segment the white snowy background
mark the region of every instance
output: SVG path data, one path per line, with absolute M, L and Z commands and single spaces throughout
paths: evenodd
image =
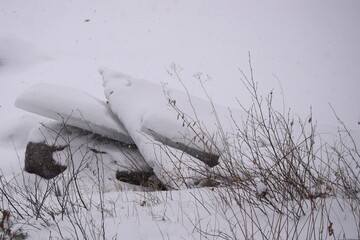
M 266 94 L 273 89 L 277 106 L 282 110 L 284 100 L 286 108 L 290 107 L 293 113 L 306 117 L 312 106 L 313 118 L 320 126 L 336 126 L 336 120 L 329 105 L 331 104 L 350 129 L 359 130 L 360 112 L 360 1 L 224 1 L 208 0 L 184 1 L 180 0 L 128 1 L 86 1 L 0 0 L 0 167 L 4 175 L 16 174 L 22 171 L 25 146 L 30 129 L 46 119 L 13 107 L 16 97 L 27 88 L 36 83 L 53 83 L 80 89 L 104 100 L 102 80 L 98 72 L 99 66 L 106 66 L 157 83 L 166 82 L 172 87 L 181 89 L 181 84 L 169 76 L 167 70 L 172 63 L 182 66 L 182 80 L 192 94 L 205 98 L 200 85 L 191 75 L 200 72 L 212 78 L 204 83 L 213 101 L 221 105 L 237 107 L 236 98 L 246 105 L 251 103 L 249 97 L 240 80 L 241 75 L 239 67 L 248 73 L 250 52 L 255 79 L 259 84 L 261 93 Z M 149 239 L 163 232 L 167 234 L 174 233 L 174 238 L 185 236 L 188 230 L 173 229 L 150 224 L 155 219 L 144 211 L 133 221 L 123 219 L 124 223 L 135 222 L 142 228 L 128 237 L 135 239 Z M 185 198 L 176 200 L 184 208 L 190 200 Z M 129 226 L 117 223 L 118 234 Z M 175 222 L 179 215 L 173 212 Z

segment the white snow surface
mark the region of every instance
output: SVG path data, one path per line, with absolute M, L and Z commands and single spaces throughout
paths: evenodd
M 360 108 L 359 94 L 360 58 L 360 2 L 355 0 L 343 1 L 332 0 L 326 1 L 244 1 L 230 0 L 225 2 L 214 0 L 184 1 L 160 0 L 149 1 L 131 0 L 120 1 L 70 0 L 56 1 L 36 0 L 1 1 L 0 10 L 0 170 L 1 180 L 18 181 L 35 190 L 36 183 L 41 183 L 45 190 L 49 182 L 22 171 L 25 149 L 29 133 L 37 124 L 49 120 L 13 107 L 15 100 L 24 90 L 39 82 L 67 86 L 87 92 L 104 103 L 103 84 L 97 70 L 99 66 L 106 66 L 123 71 L 137 78 L 143 77 L 158 84 L 165 81 L 169 87 L 183 90 L 181 84 L 168 75 L 166 70 L 171 63 L 182 65 L 181 78 L 191 94 L 206 99 L 201 87 L 192 75 L 201 71 L 205 79 L 204 84 L 213 101 L 225 106 L 237 107 L 236 96 L 245 107 L 251 104 L 248 93 L 241 85 L 239 67 L 248 74 L 248 52 L 250 51 L 255 80 L 258 84 L 260 93 L 265 95 L 273 90 L 274 102 L 280 111 L 291 107 L 293 113 L 306 118 L 312 105 L 313 121 L 318 123 L 322 131 L 333 135 L 337 122 L 329 106 L 329 102 L 352 131 L 359 132 Z M 128 186 L 120 191 L 111 191 L 101 195 L 92 181 L 81 186 L 93 192 L 83 196 L 91 208 L 84 212 L 83 219 L 101 226 L 101 219 L 105 220 L 107 239 L 201 239 L 198 229 L 211 233 L 211 239 L 220 238 L 222 232 L 230 234 L 234 227 L 223 218 L 234 208 L 221 204 L 221 200 L 212 195 L 213 191 L 206 188 L 176 191 L 150 193 L 128 190 Z M 358 239 L 359 228 L 348 209 L 341 209 L 334 199 L 328 199 L 333 214 L 327 217 L 334 223 L 335 238 Z M 55 225 L 45 225 L 34 217 L 26 224 L 21 222 L 13 228 L 22 227 L 28 234 L 30 239 L 73 238 L 71 230 L 61 237 Z M 57 215 L 55 219 L 62 229 L 72 229 L 71 220 Z M 99 210 L 101 196 L 106 203 L 106 215 L 102 216 Z M 263 226 L 270 226 L 266 216 L 259 212 L 258 218 Z M 51 193 L 50 207 L 56 202 L 55 194 Z M 301 218 L 304 224 L 309 224 L 309 218 Z M 53 221 L 48 215 L 47 222 Z M 359 134 L 355 140 L 359 143 Z M 238 236 L 242 233 L 237 229 Z

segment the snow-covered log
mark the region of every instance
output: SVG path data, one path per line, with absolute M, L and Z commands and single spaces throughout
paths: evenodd
M 210 166 L 216 165 L 214 161 L 224 150 L 225 146 L 224 141 L 231 135 L 232 131 L 229 109 L 223 107 L 215 106 L 209 102 L 173 89 L 165 89 L 160 85 L 145 80 L 133 78 L 127 75 L 104 68 L 100 68 L 104 83 L 105 93 L 112 111 L 124 125 L 127 131 L 138 147 L 145 160 L 153 169 L 158 178 L 166 184 L 174 188 L 179 188 L 193 186 L 204 177 Z M 240 113 L 234 111 L 235 115 Z
M 107 104 L 92 96 L 80 90 L 62 86 L 44 83 L 34 85 L 26 90 L 16 99 L 15 106 L 24 110 L 43 116 L 92 132 L 121 142 L 130 144 L 133 143 L 132 139 L 128 136 L 127 132 L 123 126 L 109 109 Z
M 176 189 L 192 187 L 198 184 L 212 172 L 221 172 L 223 155 L 231 145 L 234 119 L 239 119 L 243 115 L 240 111 L 219 106 L 183 92 L 172 89 L 144 80 L 133 78 L 127 75 L 101 67 L 100 72 L 103 78 L 106 97 L 109 103 L 103 102 L 88 94 L 76 89 L 49 84 L 37 84 L 28 89 L 17 98 L 15 105 L 20 108 L 59 121 L 58 125 L 52 125 L 53 133 L 61 134 L 57 136 L 44 136 L 45 127 L 37 127 L 30 136 L 26 158 L 26 170 L 49 179 L 65 170 L 66 163 L 61 163 L 50 157 L 55 153 L 65 149 L 68 144 L 65 137 L 73 136 L 69 133 L 60 133 L 65 129 L 60 129 L 61 123 L 67 130 L 71 126 L 77 127 L 75 132 L 79 133 L 79 128 L 87 131 L 77 138 L 77 144 L 95 144 L 107 150 L 95 150 L 94 154 L 105 152 L 111 159 L 123 162 L 125 157 L 121 148 L 113 148 L 121 144 L 136 144 L 136 151 L 131 152 L 130 159 L 140 166 L 140 175 L 135 168 L 128 169 L 114 168 L 118 173 L 119 178 L 126 176 L 147 176 L 141 172 L 154 173 L 163 185 Z M 85 138 L 89 132 L 98 134 L 104 137 L 101 141 Z M 42 148 L 50 150 L 37 163 L 34 159 L 39 158 L 39 152 L 44 152 Z M 110 145 L 106 137 L 115 140 Z M 112 154 L 118 155 L 113 158 Z

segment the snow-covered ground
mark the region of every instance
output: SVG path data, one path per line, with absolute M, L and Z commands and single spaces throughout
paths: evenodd
M 106 66 L 152 82 L 183 90 L 182 84 L 167 73 L 173 63 L 182 66 L 181 78 L 190 93 L 201 98 L 207 98 L 200 84 L 193 75 L 201 72 L 204 85 L 213 101 L 224 106 L 237 107 L 236 97 L 245 106 L 250 106 L 250 97 L 240 80 L 240 68 L 249 75 L 248 53 L 250 52 L 255 79 L 259 84 L 260 92 L 266 94 L 273 90 L 275 104 L 281 112 L 290 107 L 294 113 L 306 119 L 312 106 L 313 118 L 319 125 L 321 131 L 334 131 L 337 122 L 329 105 L 330 103 L 347 126 L 358 134 L 360 117 L 360 67 L 360 1 L 231 1 L 200 0 L 194 1 L 169 0 L 137 1 L 40 1 L 0 0 L 0 129 L 1 175 L 8 179 L 23 172 L 25 148 L 30 130 L 40 122 L 48 121 L 47 119 L 15 108 L 14 101 L 24 90 L 37 83 L 57 84 L 83 90 L 106 102 L 102 78 L 98 71 L 100 66 Z M 210 209 L 216 201 L 208 188 L 173 192 L 145 193 L 130 190 L 109 192 L 98 198 L 107 201 L 108 214 L 105 218 L 107 238 L 130 239 L 182 239 L 192 237 L 196 239 L 201 236 L 196 229 L 204 231 L 221 230 L 230 235 L 231 227 L 224 221 L 225 209 Z M 29 233 L 31 239 L 57 237 L 55 225 L 52 231 L 35 221 L 30 224 L 35 226 Z M 342 228 L 350 238 L 356 238 L 358 233 L 355 227 L 341 218 Z M 95 221 L 101 222 L 102 216 L 93 206 L 92 211 Z M 70 229 L 69 220 L 59 224 L 66 229 Z M 84 197 L 96 199 L 97 195 L 93 193 Z M 26 175 L 33 182 L 35 177 Z

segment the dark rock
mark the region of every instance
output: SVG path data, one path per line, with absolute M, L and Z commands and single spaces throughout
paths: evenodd
M 55 177 L 63 172 L 67 167 L 60 164 L 56 162 L 53 158 L 53 153 L 64 149 L 68 146 L 50 146 L 43 142 L 38 143 L 30 142 L 26 146 L 25 161 L 25 171 L 29 173 L 33 173 L 38 175 L 46 179 L 50 179 Z

